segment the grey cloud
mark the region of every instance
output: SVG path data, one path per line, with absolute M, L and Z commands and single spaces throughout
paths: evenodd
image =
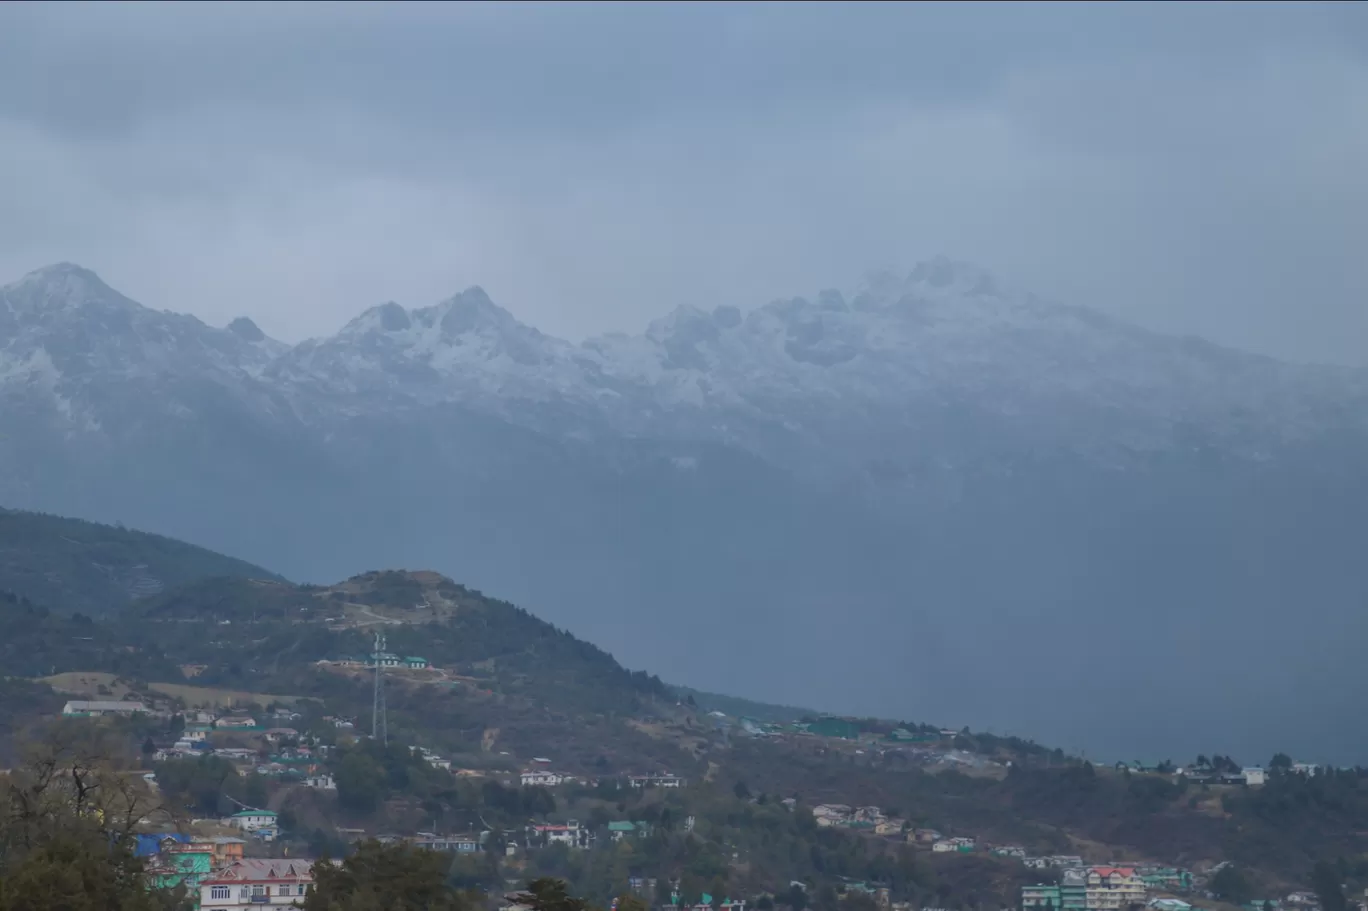
M 424 4 L 8 5 L 0 9 L 0 166 L 24 178 L 0 187 L 0 266 L 7 278 L 49 260 L 78 259 L 147 304 L 191 309 L 217 324 L 243 312 L 288 339 L 331 331 L 362 308 L 388 298 L 424 304 L 474 282 L 543 330 L 574 337 L 607 329 L 633 329 L 678 303 L 742 305 L 852 282 L 868 266 L 903 266 L 936 251 L 976 260 L 1044 293 L 1113 310 L 1148 325 L 1304 359 L 1368 360 L 1368 268 L 1359 252 L 1368 236 L 1368 61 L 1364 10 L 1351 5 L 1097 4 L 677 4 Z

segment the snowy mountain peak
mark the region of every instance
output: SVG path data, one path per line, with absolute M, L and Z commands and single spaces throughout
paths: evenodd
M 973 264 L 954 260 L 944 256 L 937 256 L 917 264 L 910 273 L 903 275 L 890 270 L 879 270 L 866 274 L 857 291 L 852 304 L 856 310 L 882 310 L 905 304 L 909 298 L 922 300 L 943 299 L 969 299 L 989 297 L 1003 298 L 1010 295 L 990 272 Z
M 264 332 L 248 317 L 239 317 L 228 323 L 227 330 L 246 341 L 255 343 L 263 341 L 267 338 Z
M 1034 434 L 1052 430 L 1054 443 L 1105 451 L 1114 441 L 1093 440 L 1094 429 L 1126 416 L 1118 452 L 1171 446 L 1173 427 L 1182 422 L 1226 428 L 1232 438 L 1297 433 L 1321 425 L 1324 410 L 1339 408 L 1346 393 L 1359 397 L 1363 379 L 1299 368 L 1151 333 L 1092 311 L 1042 302 L 1002 288 L 985 270 L 938 256 L 904 273 L 871 273 L 852 296 L 830 288 L 808 298 L 779 299 L 744 314 L 735 306 L 680 306 L 638 334 L 602 336 L 577 345 L 544 334 L 494 303 L 482 288 L 470 287 L 433 306 L 409 309 L 391 301 L 368 309 L 336 334 L 291 348 L 268 338 L 246 317 L 223 329 L 207 327 L 195 317 L 146 309 L 108 288 L 92 272 L 69 264 L 48 267 L 0 290 L 0 375 L 85 377 L 94 396 L 114 377 L 175 378 L 169 388 L 182 389 L 184 378 L 208 379 L 239 396 L 281 395 L 304 413 L 365 414 L 369 409 L 457 402 L 520 422 L 554 421 L 552 411 L 525 405 L 559 403 L 635 433 L 677 435 L 684 429 L 786 461 L 797 458 L 792 440 L 771 435 L 775 427 L 815 448 L 844 446 L 838 425 L 859 415 L 881 434 L 918 436 L 925 421 L 938 421 L 951 402 L 989 421 L 1026 422 Z
M 411 320 L 407 310 L 393 300 L 368 309 L 348 323 L 339 335 L 346 336 L 354 336 L 375 333 L 384 333 L 401 332 L 410 328 Z
M 440 328 L 444 336 L 450 337 L 473 333 L 531 332 L 540 335 L 539 331 L 518 321 L 511 313 L 494 303 L 481 286 L 473 286 L 430 309 L 431 317 Z
M 996 294 L 996 282 L 991 273 L 973 264 L 952 260 L 944 256 L 938 256 L 915 266 L 904 285 L 921 285 L 943 290 L 974 294 Z
M 226 326 L 226 331 L 247 344 L 247 350 L 255 353 L 244 357 L 242 367 L 255 376 L 272 361 L 290 350 L 290 345 L 267 336 L 252 319 L 244 316 L 235 319 Z
M 493 303 L 484 290 L 477 286 L 473 286 L 434 306 L 409 310 L 392 301 L 370 308 L 347 324 L 339 335 L 352 337 L 371 334 L 380 334 L 419 337 L 435 332 L 446 339 L 472 333 L 496 335 L 503 332 L 525 332 L 540 335 L 536 330 L 519 322 L 507 311 Z
M 10 309 L 18 313 L 29 313 L 96 303 L 113 305 L 124 308 L 140 308 L 140 306 L 108 286 L 92 271 L 71 263 L 63 262 L 44 267 L 29 273 L 17 281 L 0 289 L 0 297 L 9 304 Z

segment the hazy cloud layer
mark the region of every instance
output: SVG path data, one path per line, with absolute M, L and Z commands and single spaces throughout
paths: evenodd
M 361 309 L 386 298 L 424 305 L 475 282 L 523 319 L 563 336 L 632 329 L 679 303 L 756 305 L 772 297 L 853 283 L 867 267 L 900 266 L 938 251 L 979 262 L 1041 293 L 1106 308 L 1146 324 L 1297 358 L 1368 363 L 1368 9 L 1358 5 L 746 5 L 308 5 L 0 5 L 0 281 L 54 260 L 78 260 L 148 305 L 191 310 L 214 324 L 244 313 L 286 340 L 330 332 Z

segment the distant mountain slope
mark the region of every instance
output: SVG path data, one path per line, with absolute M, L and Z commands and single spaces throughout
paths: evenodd
M 298 586 L 280 582 L 224 578 L 203 579 L 132 604 L 120 615 L 125 625 L 142 629 L 158 648 L 186 663 L 207 665 L 197 681 L 246 688 L 260 685 L 261 674 L 280 675 L 285 679 L 265 686 L 290 686 L 311 661 L 363 657 L 373 650 L 372 636 L 384 633 L 388 650 L 402 657 L 416 656 L 455 674 L 462 684 L 566 711 L 628 710 L 643 700 L 673 704 L 674 696 L 657 677 L 624 669 L 611 655 L 509 603 L 488 597 L 432 572 L 381 571 L 363 574 L 332 586 Z
M 201 577 L 220 576 L 279 579 L 275 574 L 246 562 L 162 536 L 52 515 L 0 509 L 0 589 L 63 611 L 99 615 L 111 612 L 137 598 L 148 596 Z
M 1368 758 L 1368 733 L 1332 721 L 1355 710 L 1368 678 L 1357 644 L 1368 639 L 1368 569 L 1359 552 L 1368 530 L 1368 372 L 1347 368 L 1299 365 L 1148 331 L 1088 309 L 1039 300 L 968 265 L 935 258 L 902 275 L 876 274 L 857 287 L 739 309 L 730 305 L 679 308 L 637 333 L 571 343 L 526 326 L 474 287 L 429 307 L 375 306 L 330 337 L 286 347 L 244 321 L 222 328 L 140 306 L 70 263 L 44 268 L 0 289 L 0 503 L 151 528 L 277 568 L 296 579 L 334 581 L 373 566 L 428 566 L 509 598 L 636 665 L 683 684 L 842 713 L 924 718 L 1018 734 L 1117 757 L 1209 749 L 1213 718 L 1230 730 L 1232 751 L 1265 756 L 1291 737 L 1325 760 Z M 1187 671 L 1201 669 L 1200 699 Z
M 698 690 L 683 686 L 676 686 L 671 688 L 680 699 L 692 699 L 697 708 L 704 712 L 718 711 L 735 718 L 746 718 L 760 722 L 789 722 L 799 718 L 820 714 L 810 709 L 752 701 L 744 698 Z
M 143 643 L 130 650 L 137 638 L 126 635 L 113 623 L 94 619 L 80 613 L 54 611 L 6 591 L 0 591 L 0 665 L 7 676 L 35 678 L 77 670 L 103 672 L 145 679 L 179 679 L 180 673 L 155 646 L 145 647 Z

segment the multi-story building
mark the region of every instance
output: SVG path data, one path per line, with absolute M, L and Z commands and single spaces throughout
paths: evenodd
M 256 832 L 276 829 L 278 825 L 278 815 L 274 811 L 258 809 L 245 809 L 234 814 L 227 819 L 227 824 L 248 832 Z
M 209 839 L 213 846 L 213 862 L 216 867 L 226 866 L 236 861 L 243 859 L 246 843 L 244 839 L 228 836 L 217 836 Z
M 254 907 L 289 907 L 297 903 L 301 905 L 314 881 L 311 861 L 295 859 L 243 859 L 235 862 L 201 882 L 199 886 L 201 911 L 233 911 Z
M 1058 911 L 1062 906 L 1060 885 L 1039 884 L 1023 886 L 1021 892 L 1021 906 L 1023 910 L 1030 909 L 1038 909 L 1038 911 Z
M 1192 887 L 1192 875 L 1190 871 L 1179 868 L 1153 865 L 1137 867 L 1136 871 L 1147 889 L 1180 892 L 1189 891 Z
M 195 897 L 200 894 L 199 887 L 213 873 L 214 845 L 209 842 L 193 842 L 187 844 L 179 843 L 173 844 L 147 862 L 146 871 L 154 888 L 165 889 L 184 886 L 188 895 Z
M 472 854 L 483 850 L 483 843 L 486 833 L 479 835 L 474 834 L 466 835 L 440 835 L 433 833 L 420 833 L 408 841 L 415 846 L 431 850 L 455 852 L 461 854 Z
M 1124 911 L 1132 905 L 1144 905 L 1146 901 L 1146 886 L 1133 867 L 1096 866 L 1087 869 L 1086 908 L 1090 911 Z
M 1060 877 L 1060 887 L 1061 911 L 1087 911 L 1087 885 L 1088 875 L 1085 869 L 1074 867 L 1069 867 L 1062 870 Z
M 575 820 L 569 820 L 563 824 L 536 824 L 528 826 L 526 830 L 526 847 L 531 848 L 555 844 L 565 844 L 573 848 L 586 848 L 593 840 L 593 835 L 589 827 L 583 827 Z

